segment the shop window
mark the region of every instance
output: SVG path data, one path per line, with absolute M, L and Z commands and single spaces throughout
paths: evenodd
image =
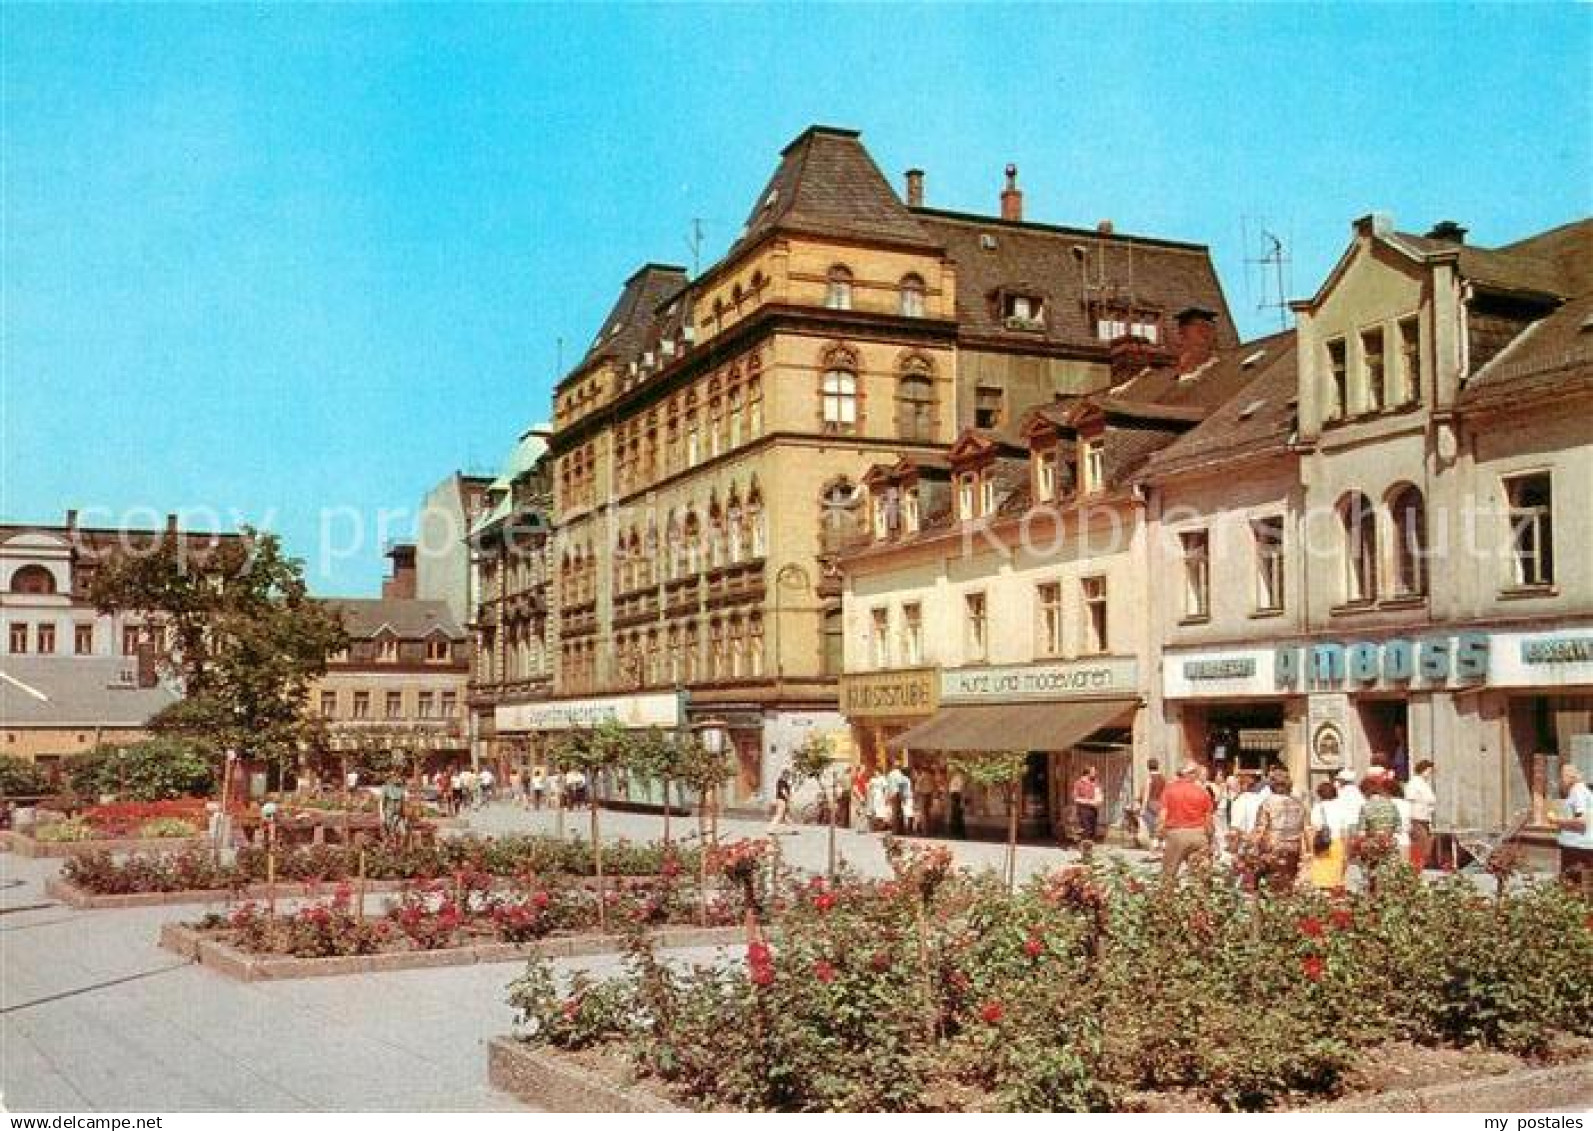
M 1419 404 L 1421 400 L 1421 389 L 1419 320 L 1415 315 L 1402 319 L 1398 324 L 1400 353 L 1401 393 L 1400 404 Z
M 1343 532 L 1344 591 L 1346 604 L 1366 603 L 1375 600 L 1377 593 L 1377 545 L 1375 512 L 1369 499 L 1358 493 L 1352 493 L 1340 502 L 1339 514 Z
M 902 663 L 907 666 L 915 666 L 923 663 L 923 636 L 922 605 L 918 602 L 909 602 L 902 605 Z
M 1551 477 L 1547 471 L 1506 478 L 1504 484 L 1509 514 L 1514 585 L 1522 587 L 1547 586 L 1554 583 L 1554 569 Z
M 1038 644 L 1041 654 L 1050 657 L 1060 656 L 1063 652 L 1063 630 L 1061 585 L 1058 581 L 1037 585 L 1038 625 L 1040 637 Z
M 988 619 L 987 598 L 983 592 L 965 594 L 964 600 L 965 630 L 965 662 L 983 662 L 988 657 Z
M 1275 612 L 1284 609 L 1285 593 L 1283 522 L 1282 516 L 1269 516 L 1252 521 L 1251 526 L 1255 549 L 1256 589 L 1256 612 Z
M 1180 533 L 1184 590 L 1184 616 L 1186 620 L 1205 619 L 1210 616 L 1210 576 L 1209 535 L 1206 530 Z
M 1396 596 L 1415 596 L 1427 593 L 1426 563 L 1427 541 L 1425 506 L 1421 492 L 1414 485 L 1406 484 L 1396 489 L 1389 500 L 1389 510 L 1393 528 L 1394 548 L 1394 574 Z
M 1081 578 L 1081 590 L 1084 638 L 1082 651 L 1086 653 L 1105 653 L 1109 647 L 1107 593 L 1106 577 L 1102 576 Z

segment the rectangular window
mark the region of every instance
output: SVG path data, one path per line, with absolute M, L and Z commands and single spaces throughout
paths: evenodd
M 427 660 L 431 662 L 446 662 L 450 657 L 450 643 L 446 638 L 434 637 L 427 641 Z
M 446 718 L 453 718 L 457 713 L 458 706 L 457 701 L 457 693 L 450 691 L 441 692 L 441 715 Z M 588 663 L 592 663 L 592 657 L 588 656 Z
M 969 521 L 977 516 L 976 505 L 977 501 L 976 484 L 976 476 L 969 474 L 959 477 L 958 483 L 958 521 Z
M 1554 583 L 1554 568 L 1551 476 L 1547 471 L 1508 478 L 1504 483 L 1508 503 L 1513 562 L 1513 583 L 1518 586 L 1545 586 Z
M 996 499 L 995 495 L 996 485 L 994 478 L 988 474 L 980 476 L 980 512 L 984 515 L 991 516 L 995 514 L 996 508 Z
M 353 706 L 352 717 L 357 720 L 364 720 L 370 717 L 370 693 L 366 691 L 356 691 L 353 696 Z
M 1093 493 L 1102 490 L 1105 484 L 1104 455 L 1104 438 L 1099 437 L 1085 441 L 1083 449 L 1082 474 L 1084 493 Z
M 1415 315 L 1401 320 L 1398 325 L 1400 344 L 1401 392 L 1401 404 L 1419 404 L 1421 400 L 1420 346 L 1419 321 Z
M 79 624 L 74 627 L 74 652 L 79 655 L 87 655 L 93 653 L 94 629 L 92 625 Z
M 39 623 L 36 628 L 37 652 L 46 655 L 55 653 L 56 648 L 56 630 L 54 624 L 46 623 Z
M 20 622 L 14 622 L 9 627 L 9 653 L 14 654 L 26 654 L 28 645 L 28 627 L 26 623 Z
M 1184 593 L 1184 615 L 1186 619 L 1203 619 L 1209 617 L 1209 582 L 1210 578 L 1209 535 L 1206 530 L 1181 533 L 1180 537 L 1183 569 Z
M 1255 548 L 1256 578 L 1256 611 L 1276 611 L 1284 609 L 1284 575 L 1283 519 L 1277 515 L 1254 520 L 1252 526 Z
M 393 663 L 397 662 L 399 655 L 398 641 L 391 637 L 386 637 L 378 642 L 378 661 L 385 663 Z
M 402 718 L 402 693 L 398 691 L 388 691 L 385 697 L 385 718 L 392 720 Z
M 1042 655 L 1053 657 L 1063 655 L 1063 630 L 1061 585 L 1058 581 L 1037 585 L 1038 623 L 1040 637 L 1038 644 Z
M 871 665 L 877 669 L 887 668 L 890 664 L 888 632 L 889 633 L 888 610 L 884 608 L 872 609 L 870 615 L 870 651 Z
M 322 691 L 320 695 L 320 714 L 322 718 L 332 718 L 336 716 L 337 696 L 336 691 Z
M 1083 628 L 1084 632 L 1083 651 L 1087 653 L 1105 653 L 1109 646 L 1106 578 L 1102 576 L 1081 578 L 1081 591 L 1083 607 Z
M 979 386 L 975 392 L 975 427 L 982 429 L 989 429 L 997 427 L 1003 419 L 1003 391 L 1000 387 Z
M 1057 499 L 1057 453 L 1054 449 L 1036 454 L 1036 497 L 1042 501 L 1048 501 Z
M 919 489 L 914 487 L 908 489 L 903 496 L 903 502 L 902 515 L 904 528 L 907 533 L 918 533 L 920 526 Z
M 1365 411 L 1379 411 L 1384 408 L 1387 402 L 1386 373 L 1384 353 L 1384 329 L 1380 326 L 1361 333 L 1363 404 Z
M 417 706 L 416 713 L 419 718 L 426 719 L 432 718 L 434 714 L 434 692 L 427 690 L 417 692 Z
M 1336 339 L 1326 343 L 1330 384 L 1326 418 L 1330 420 L 1342 419 L 1346 415 L 1348 403 L 1346 348 L 1344 339 Z
M 923 663 L 923 639 L 922 606 L 919 602 L 903 603 L 902 610 L 902 662 L 909 667 Z
M 125 625 L 122 630 L 122 651 L 124 655 L 136 655 L 139 647 L 139 630 L 137 626 Z
M 986 595 L 980 592 L 965 594 L 965 661 L 970 662 L 983 662 L 988 656 L 988 628 Z

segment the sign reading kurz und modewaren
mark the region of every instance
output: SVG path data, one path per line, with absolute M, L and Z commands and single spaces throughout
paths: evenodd
M 941 675 L 941 699 L 946 702 L 987 702 L 1058 699 L 1079 696 L 1137 694 L 1137 663 L 1132 657 L 1102 657 L 1097 659 L 1024 665 L 972 667 L 946 670 Z
M 839 688 L 842 713 L 851 718 L 878 717 L 912 717 L 931 714 L 938 708 L 939 678 L 935 668 L 917 668 L 842 675 Z

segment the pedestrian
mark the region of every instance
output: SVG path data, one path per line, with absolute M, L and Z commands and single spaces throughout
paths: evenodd
M 1262 800 L 1253 835 L 1260 857 L 1257 882 L 1277 891 L 1289 891 L 1296 882 L 1303 852 L 1308 815 L 1303 803 L 1292 795 L 1292 781 L 1286 770 L 1274 770 L 1269 776 L 1270 793 Z
M 1348 829 L 1345 823 L 1338 790 L 1332 781 L 1323 781 L 1316 787 L 1316 799 L 1310 814 L 1311 842 L 1309 881 L 1313 887 L 1323 890 L 1335 891 L 1344 888 L 1348 861 L 1347 846 Z
M 459 815 L 464 811 L 466 795 L 464 772 L 456 768 L 450 776 L 450 793 L 452 801 L 452 811 L 454 815 Z
M 1076 781 L 1073 790 L 1073 800 L 1082 840 L 1093 843 L 1098 840 L 1099 816 L 1103 795 L 1098 779 L 1098 772 L 1094 766 L 1089 766 Z
M 893 764 L 886 775 L 885 789 L 889 828 L 892 834 L 899 837 L 905 835 L 905 808 L 909 786 L 907 777 L 901 765 Z
M 951 769 L 947 786 L 949 836 L 961 839 L 967 836 L 964 805 L 965 787 L 965 779 L 961 767 Z
M 1168 783 L 1160 768 L 1159 759 L 1152 758 L 1147 761 L 1147 776 L 1141 787 L 1138 799 L 1139 819 L 1147 840 L 1147 849 L 1153 853 L 1162 848 L 1163 837 L 1161 824 L 1162 798 Z
M 586 781 L 584 773 L 575 767 L 571 767 L 564 775 L 564 794 L 566 807 L 574 809 L 580 806 L 584 801 Z
M 789 812 L 792 790 L 791 775 L 789 769 L 783 769 L 777 779 L 775 787 L 775 797 L 770 821 L 766 831 L 769 836 L 785 831 Z
M 1353 829 L 1358 827 L 1362 808 L 1366 798 L 1358 786 L 1355 771 L 1346 767 L 1339 771 L 1335 778 L 1338 804 L 1346 827 Z
M 1231 804 L 1230 813 L 1230 826 L 1235 838 L 1247 838 L 1253 833 L 1262 798 L 1258 775 L 1252 771 L 1241 771 L 1238 777 L 1237 794 Z
M 382 788 L 378 798 L 379 813 L 385 835 L 390 838 L 397 838 L 404 830 L 404 807 L 406 791 L 401 779 L 397 774 L 393 774 Z
M 1401 819 L 1399 810 L 1389 795 L 1391 776 L 1375 765 L 1360 783 L 1359 789 L 1365 800 L 1361 808 L 1357 828 L 1361 843 L 1357 855 L 1364 855 L 1365 843 L 1374 838 L 1386 838 L 1391 845 L 1396 845 L 1400 831 Z
M 862 832 L 869 832 L 871 811 L 869 800 L 869 790 L 870 774 L 866 765 L 860 761 L 851 774 L 849 783 L 851 799 L 850 814 L 853 831 Z
M 1405 797 L 1410 807 L 1410 861 L 1419 873 L 1427 868 L 1433 842 L 1432 826 L 1437 802 L 1436 794 L 1432 785 L 1433 761 L 1424 759 L 1416 764 L 1413 774 L 1405 787 Z
M 531 801 L 533 809 L 538 811 L 542 809 L 547 786 L 547 779 L 545 769 L 542 765 L 537 765 L 532 769 L 530 780 Z
M 479 794 L 478 805 L 489 803 L 493 800 L 495 781 L 495 777 L 490 767 L 483 767 L 478 775 L 478 788 Z
M 1593 880 L 1593 792 L 1582 778 L 1579 768 L 1568 759 L 1563 759 L 1560 768 L 1560 785 L 1563 798 L 1563 813 L 1555 816 L 1551 824 L 1558 830 L 1557 840 L 1560 856 L 1560 876 L 1562 883 L 1585 894 Z
M 1210 793 L 1199 782 L 1197 765 L 1186 763 L 1179 768 L 1176 780 L 1165 785 L 1157 800 L 1160 808 L 1160 828 L 1163 840 L 1162 877 L 1164 886 L 1171 888 L 1176 884 L 1179 871 L 1186 860 L 1197 863 L 1208 860 L 1213 841 L 1215 806 Z

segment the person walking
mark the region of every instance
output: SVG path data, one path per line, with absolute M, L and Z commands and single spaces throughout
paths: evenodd
M 786 831 L 792 792 L 791 775 L 789 769 L 783 769 L 777 779 L 775 787 L 775 799 L 773 805 L 771 818 L 766 831 L 768 835 L 774 835 Z
M 1438 799 L 1432 785 L 1433 761 L 1423 759 L 1415 765 L 1413 774 L 1405 786 L 1405 798 L 1410 807 L 1410 861 L 1419 873 L 1428 867 L 1433 841 L 1432 827 Z
M 532 769 L 529 784 L 532 808 L 539 812 L 542 808 L 547 786 L 547 778 L 544 766 L 538 765 Z
M 1087 842 L 1096 842 L 1099 838 L 1099 814 L 1103 795 L 1098 779 L 1098 772 L 1094 766 L 1089 766 L 1076 781 L 1073 790 L 1073 801 L 1082 839 Z
M 1348 859 L 1348 827 L 1345 822 L 1337 788 L 1332 782 L 1323 781 L 1316 787 L 1316 800 L 1312 807 L 1310 818 L 1311 854 L 1308 878 L 1312 886 L 1321 890 L 1335 891 L 1344 888 Z
M 494 788 L 496 780 L 494 775 L 490 768 L 484 766 L 478 775 L 478 806 L 490 803 L 494 800 Z
M 1166 784 L 1158 797 L 1163 844 L 1162 867 L 1162 882 L 1168 889 L 1176 885 L 1179 872 L 1186 860 L 1197 863 L 1209 859 L 1215 830 L 1215 806 L 1210 793 L 1198 780 L 1198 767 L 1192 763 L 1186 763 L 1179 768 L 1175 781 Z
M 1560 765 L 1560 785 L 1563 798 L 1563 813 L 1555 816 L 1551 822 L 1558 832 L 1560 880 L 1567 886 L 1586 893 L 1593 882 L 1593 792 L 1582 778 L 1579 768 L 1567 758 Z
M 1302 802 L 1292 795 L 1292 780 L 1286 771 L 1274 770 L 1269 777 L 1270 794 L 1262 800 L 1253 835 L 1260 855 L 1257 883 L 1277 891 L 1289 891 L 1297 881 L 1305 838 L 1308 815 Z
M 885 789 L 889 828 L 893 835 L 900 837 L 905 834 L 905 811 L 910 784 L 904 771 L 900 765 L 893 765 L 886 775 Z
M 1137 799 L 1141 825 L 1146 837 L 1148 850 L 1154 853 L 1163 847 L 1163 837 L 1161 823 L 1163 796 L 1168 783 L 1160 768 L 1159 760 L 1151 757 L 1146 764 L 1148 772 Z

